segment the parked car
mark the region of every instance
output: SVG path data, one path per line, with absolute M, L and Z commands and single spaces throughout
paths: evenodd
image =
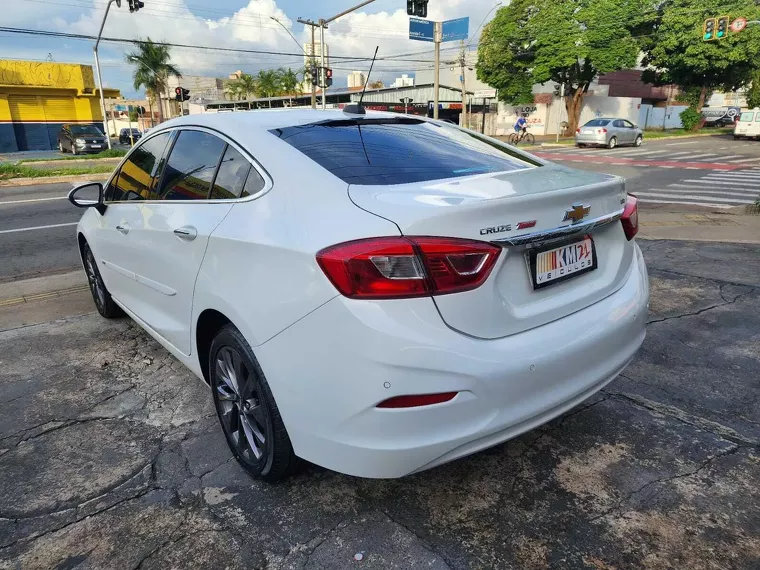
M 557 417 L 599 391 L 627 366 L 644 340 L 649 292 L 646 266 L 634 238 L 638 229 L 637 203 L 621 178 L 549 163 L 503 143 L 443 122 L 391 113 L 293 110 L 273 112 L 195 115 L 166 121 L 133 147 L 105 184 L 83 185 L 68 194 L 72 203 L 86 209 L 77 229 L 79 249 L 97 311 L 108 319 L 126 313 L 207 384 L 228 444 L 238 462 L 251 474 L 271 482 L 287 476 L 299 458 L 354 476 L 389 478 L 421 471 L 501 443 Z M 95 205 L 85 201 L 95 189 L 101 195 Z
M 735 125 L 733 135 L 734 139 L 747 138 L 755 138 L 760 139 L 760 108 L 755 108 L 751 110 L 742 112 L 737 123 Z
M 129 144 L 133 141 L 136 142 L 142 137 L 142 133 L 136 128 L 128 129 L 130 128 L 122 128 L 119 133 L 119 144 Z M 130 138 L 130 129 L 131 131 L 131 141 Z
M 61 128 L 58 135 L 58 148 L 60 152 L 70 152 L 74 155 L 84 153 L 101 152 L 108 147 L 108 142 L 102 131 L 93 125 L 68 124 L 64 124 Z
M 643 131 L 637 126 L 625 119 L 617 118 L 598 118 L 589 121 L 581 127 L 576 130 L 575 140 L 577 147 L 592 146 L 605 146 L 611 149 L 621 145 L 629 145 L 640 146 L 643 141 Z

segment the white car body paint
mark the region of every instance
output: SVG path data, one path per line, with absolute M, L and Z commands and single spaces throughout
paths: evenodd
M 347 117 L 340 111 L 316 112 L 308 110 L 215 114 L 177 118 L 156 128 L 141 143 L 168 129 L 208 128 L 244 152 L 266 180 L 265 189 L 253 196 L 236 200 L 140 201 L 109 204 L 104 215 L 89 207 L 77 229 L 90 245 L 109 291 L 130 316 L 199 377 L 204 378 L 195 343 L 199 316 L 209 308 L 225 315 L 245 336 L 265 373 L 297 455 L 327 468 L 364 477 L 397 477 L 437 465 L 502 442 L 554 418 L 595 393 L 624 369 L 643 342 L 649 293 L 646 267 L 635 241 L 628 241 L 618 220 L 625 201 L 624 182 L 619 178 L 574 170 L 529 157 L 536 165 L 510 171 L 390 186 L 348 184 L 268 130 Z M 404 234 L 502 241 L 503 250 L 487 280 L 475 290 L 431 297 L 378 300 L 349 299 L 339 293 L 314 259 L 324 247 L 353 240 Z M 607 220 L 602 226 L 586 228 L 594 240 L 599 268 L 534 292 L 525 256 L 543 232 L 575 229 L 563 216 L 575 202 L 590 207 L 589 219 Z M 382 409 L 375 405 L 394 396 L 458 392 L 449 402 L 412 408 Z M 186 242 L 172 231 L 190 226 L 197 231 L 197 238 Z M 483 228 L 508 226 L 510 230 L 482 236 Z M 367 113 L 371 118 L 398 118 L 390 113 Z M 516 230 L 518 222 L 536 222 L 527 230 Z M 526 233 L 535 236 L 530 244 L 519 242 Z M 514 156 L 530 156 L 510 148 Z

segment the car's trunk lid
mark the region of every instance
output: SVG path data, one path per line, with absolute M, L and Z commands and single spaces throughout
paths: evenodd
M 621 286 L 631 265 L 633 249 L 625 237 L 620 223 L 605 223 L 621 214 L 625 200 L 624 180 L 613 176 L 578 171 L 555 165 L 547 166 L 503 173 L 495 173 L 452 179 L 385 186 L 349 186 L 350 197 L 357 206 L 396 223 L 404 235 L 460 237 L 501 243 L 504 249 L 490 277 L 482 286 L 474 290 L 434 298 L 442 317 L 451 328 L 479 338 L 498 338 L 526 330 L 563 317 L 601 300 Z M 550 249 L 562 244 L 582 240 L 584 235 L 592 236 L 596 257 L 596 269 L 535 290 L 529 266 L 530 250 Z M 567 211 L 587 213 L 577 224 L 564 218 Z M 557 241 L 548 242 L 545 232 L 565 231 L 565 236 L 551 235 Z M 590 227 L 595 219 L 602 225 Z

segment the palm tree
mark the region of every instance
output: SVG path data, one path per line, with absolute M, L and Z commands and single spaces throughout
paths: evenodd
M 283 91 L 282 79 L 279 70 L 262 70 L 258 72 L 257 81 L 257 91 L 259 96 L 270 98 L 281 95 Z M 269 106 L 271 109 L 271 98 L 269 101 Z
M 238 90 L 242 99 L 247 99 L 256 93 L 257 87 L 257 82 L 256 78 L 249 74 L 243 73 L 236 81 Z
M 383 82 L 381 80 L 377 80 L 377 81 L 370 82 L 368 86 L 369 88 L 378 89 L 383 88 L 384 86 Z
M 299 75 L 302 75 L 302 71 L 293 71 L 290 67 L 286 70 L 282 68 L 280 70 L 280 80 L 284 93 L 291 95 L 295 94 L 300 82 Z M 292 106 L 292 96 L 289 104 Z
M 241 99 L 240 87 L 238 83 L 238 79 L 232 79 L 224 83 L 224 89 L 225 93 L 232 101 Z
M 126 54 L 125 58 L 127 62 L 135 65 L 133 76 L 135 89 L 145 88 L 150 97 L 151 93 L 158 103 L 159 120 L 161 123 L 164 119 L 163 109 L 161 105 L 161 93 L 165 92 L 169 76 L 180 78 L 182 75 L 178 68 L 170 62 L 171 58 L 169 46 L 155 43 L 149 37 L 144 41 L 137 41 L 137 50 Z

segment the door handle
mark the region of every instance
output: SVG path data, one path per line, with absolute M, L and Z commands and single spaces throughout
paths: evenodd
M 118 225 L 114 228 L 124 235 L 128 234 L 130 229 L 128 224 L 124 224 L 122 225 Z
M 176 236 L 185 241 L 190 241 L 194 240 L 197 236 L 197 231 L 195 227 L 189 226 L 184 226 L 174 230 L 173 232 Z

